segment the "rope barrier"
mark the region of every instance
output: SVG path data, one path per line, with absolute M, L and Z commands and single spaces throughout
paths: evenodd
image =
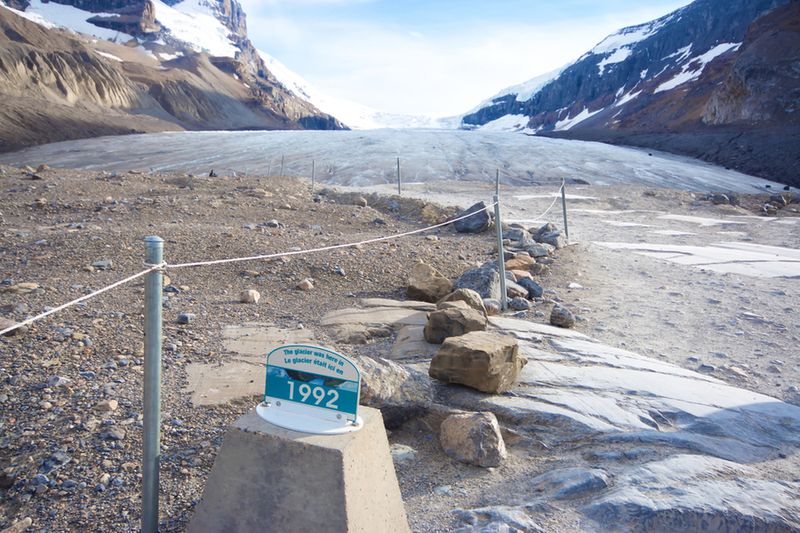
M 4 335 L 19 328 L 23 327 L 58 312 L 106 292 L 121 285 L 125 284 L 153 271 L 159 269 L 161 266 L 153 266 L 145 270 L 139 272 L 122 280 L 116 282 L 108 286 L 76 299 L 23 321 L 0 331 L 0 336 Z
M 370 239 L 357 242 L 308 249 L 235 258 L 172 264 L 166 262 L 156 265 L 145 264 L 148 268 L 117 282 L 23 321 L 0 331 L 0 336 L 33 323 L 53 314 L 83 302 L 136 279 L 149 273 L 158 270 L 188 268 L 260 260 L 288 256 L 301 255 L 354 247 L 374 243 L 387 241 L 421 233 L 445 226 L 473 216 L 474 212 L 434 225 L 398 234 Z M 558 196 L 543 214 L 536 218 L 542 218 L 552 209 Z M 500 203 L 494 202 L 486 207 L 487 210 Z M 564 186 L 563 182 L 559 192 Z

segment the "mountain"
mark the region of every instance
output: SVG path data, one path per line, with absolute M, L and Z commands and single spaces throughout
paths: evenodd
M 0 0 L 0 148 L 3 152 L 32 144 L 99 135 L 150 131 L 216 129 L 342 129 L 345 125 L 292 93 L 269 70 L 247 37 L 245 15 L 236 0 L 56 0 Z
M 357 129 L 404 128 L 439 128 L 454 129 L 458 127 L 459 118 L 455 117 L 438 118 L 425 115 L 416 115 L 385 112 L 345 99 L 330 96 L 321 91 L 275 58 L 264 52 L 259 52 L 267 67 L 281 83 L 296 95 L 318 108 L 335 116 L 350 128 Z
M 800 4 L 796 0 L 699 0 L 654 21 L 623 29 L 607 37 L 590 51 L 558 71 L 501 92 L 462 118 L 462 127 L 511 130 L 526 133 L 634 145 L 692 156 L 786 183 L 800 185 Z

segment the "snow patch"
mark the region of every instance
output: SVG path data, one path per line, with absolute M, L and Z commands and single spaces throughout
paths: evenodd
M 661 84 L 654 90 L 653 94 L 673 89 L 683 84 L 694 80 L 700 77 L 706 65 L 719 56 L 727 52 L 738 50 L 742 43 L 722 43 L 712 48 L 704 54 L 697 56 L 687 61 L 682 67 L 681 72 L 668 81 Z
M 630 56 L 632 52 L 630 48 L 626 47 L 622 47 L 617 49 L 598 63 L 599 76 L 603 76 L 604 72 L 607 65 L 619 63 L 625 60 Z
M 239 50 L 229 38 L 230 32 L 215 16 L 209 4 L 202 0 L 185 0 L 171 7 L 160 0 L 153 0 L 156 20 L 163 25 L 173 38 L 185 42 L 197 51 L 204 52 L 214 56 L 229 57 L 234 57 Z
M 516 115 L 505 115 L 497 119 L 483 125 L 478 129 L 486 131 L 511 131 L 513 132 L 525 130 L 530 117 L 520 114 Z
M 565 119 L 557 121 L 553 128 L 557 131 L 564 131 L 568 130 L 579 123 L 584 121 L 602 111 L 604 108 L 599 109 L 595 111 L 589 111 L 588 108 L 584 108 L 579 114 L 571 118 L 568 115 Z
M 642 91 L 631 92 L 626 94 L 616 102 L 615 102 L 614 106 L 617 107 L 623 106 L 625 104 L 640 95 Z
M 103 57 L 119 62 L 123 62 L 123 60 L 117 56 L 113 54 L 105 52 L 99 51 L 95 51 L 97 54 Z
M 26 12 L 11 10 L 25 18 L 50 29 L 57 27 L 65 28 L 76 33 L 81 33 L 116 42 L 127 42 L 135 37 L 121 32 L 99 27 L 87 21 L 88 19 L 96 16 L 113 17 L 118 15 L 110 13 L 92 13 L 67 5 L 50 2 L 45 3 L 40 0 L 32 0 Z

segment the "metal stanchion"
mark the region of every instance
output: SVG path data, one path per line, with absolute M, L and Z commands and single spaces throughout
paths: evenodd
M 569 235 L 567 215 L 566 199 L 565 186 L 565 178 L 562 182 L 561 192 L 562 204 L 563 217 L 564 225 L 565 236 L 567 244 L 570 242 Z
M 161 359 L 162 337 L 162 274 L 160 270 L 154 270 L 147 274 L 145 285 L 145 340 L 144 377 L 143 449 L 143 459 L 142 472 L 143 476 L 142 533 L 157 533 L 159 520 L 159 485 L 161 401 Z M 145 239 L 146 249 L 146 263 L 159 266 L 163 261 L 163 239 L 157 236 L 150 236 Z
M 398 195 L 401 195 L 401 174 L 400 163 L 400 159 L 401 158 L 397 157 L 397 187 Z
M 495 224 L 496 228 L 498 252 L 498 264 L 500 277 L 501 301 L 501 308 L 504 312 L 508 308 L 507 301 L 507 293 L 505 273 L 505 265 L 503 239 L 501 218 L 499 196 L 499 168 L 496 172 L 496 187 L 494 199 Z

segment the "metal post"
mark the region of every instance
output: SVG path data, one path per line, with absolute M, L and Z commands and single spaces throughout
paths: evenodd
M 401 158 L 397 157 L 397 187 L 398 195 L 401 195 L 401 174 L 400 163 L 400 159 Z
M 313 196 L 315 188 L 315 160 L 312 159 L 312 185 L 311 190 L 312 196 Z
M 566 199 L 565 186 L 565 180 L 562 180 L 561 194 L 562 200 L 562 206 L 564 226 L 565 236 L 567 244 L 570 242 L 569 235 L 567 215 Z
M 499 197 L 499 169 L 496 169 L 496 185 L 495 196 Z
M 162 274 L 160 270 L 155 270 L 147 274 L 145 285 L 145 339 L 144 380 L 143 447 L 143 500 L 142 533 L 157 533 L 159 520 L 159 490 L 161 375 L 162 323 Z M 145 237 L 146 251 L 146 263 L 152 265 L 162 264 L 163 258 L 163 239 L 157 236 Z
M 507 293 L 505 273 L 505 265 L 503 239 L 501 218 L 500 211 L 499 195 L 497 193 L 494 197 L 494 202 L 495 220 L 498 249 L 498 262 L 500 278 L 501 294 L 501 308 L 503 311 L 507 310 Z
M 283 177 L 284 175 L 284 155 L 281 156 L 280 171 L 280 177 Z

